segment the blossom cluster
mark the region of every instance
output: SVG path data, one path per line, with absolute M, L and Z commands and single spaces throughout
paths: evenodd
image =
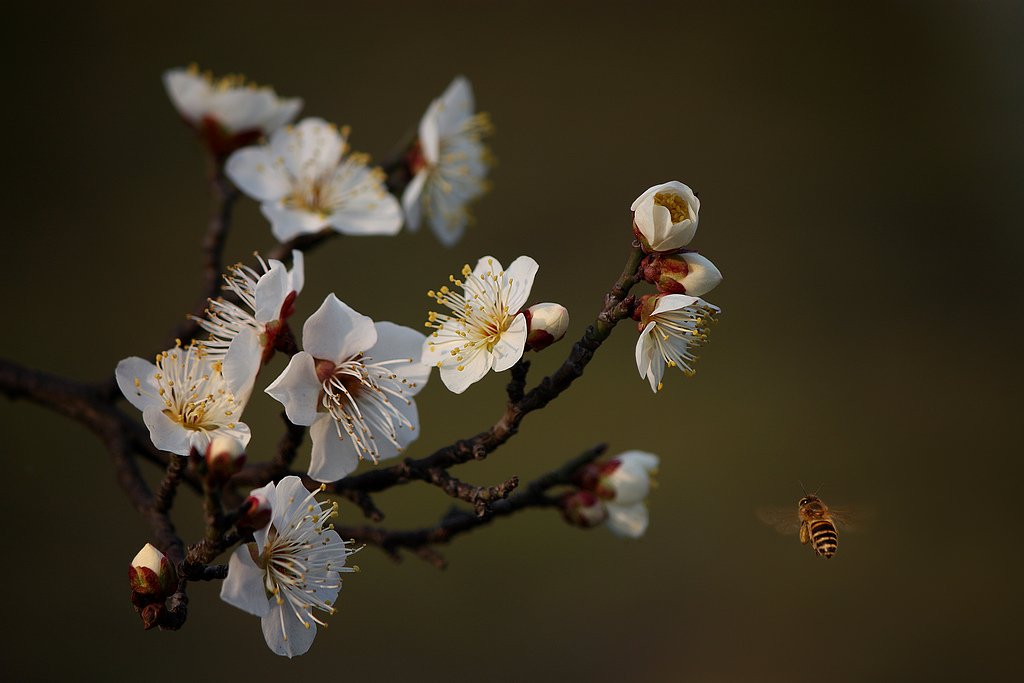
M 276 239 L 294 248 L 286 255 L 233 266 L 224 277 L 223 292 L 193 324 L 206 338 L 179 342 L 150 361 L 134 356 L 119 361 L 115 373 L 120 391 L 141 413 L 156 449 L 192 459 L 212 507 L 220 505 L 219 491 L 244 469 L 252 430 L 241 418 L 248 404 L 264 393 L 280 403 L 291 425 L 308 428 L 311 444 L 307 482 L 335 483 L 353 473 L 364 459 L 375 463 L 402 455 L 421 433 L 416 399 L 435 367 L 448 390 L 459 395 L 490 373 L 510 370 L 530 351 L 539 352 L 566 336 L 569 311 L 556 302 L 529 302 L 540 264 L 528 255 L 519 256 L 506 267 L 487 254 L 428 294 L 441 309 L 428 314 L 429 334 L 359 313 L 332 292 L 302 324 L 299 338 L 291 324 L 306 282 L 305 235 L 391 235 L 428 223 L 444 246 L 455 245 L 470 222 L 467 206 L 486 192 L 490 153 L 481 140 L 492 131 L 487 115 L 477 113 L 470 81 L 460 76 L 426 110 L 413 141 L 389 168 L 371 166 L 368 155 L 350 151 L 351 130 L 312 116 L 293 124 L 303 100 L 278 97 L 272 89 L 253 86 L 237 75 L 217 79 L 194 68 L 167 71 L 163 79 L 175 108 L 206 146 L 220 174 L 258 203 Z M 291 657 L 308 651 L 324 615 L 332 613 L 352 549 L 330 525 L 338 504 L 320 503 L 299 477 L 278 470 L 274 480 L 252 491 L 243 505 L 226 515 L 239 545 L 231 556 L 220 595 L 225 601 L 261 618 L 266 642 L 275 653 Z M 675 182 L 652 187 L 633 203 L 633 232 L 645 255 L 635 273 L 657 287 L 659 293 L 643 297 L 630 312 L 640 324 L 635 360 L 641 376 L 657 391 L 666 367 L 679 367 L 688 374 L 718 309 L 698 298 L 719 283 L 722 276 L 711 262 L 687 247 L 697 228 L 699 201 L 687 186 Z M 651 453 L 631 450 L 603 463 L 592 463 L 575 472 L 558 504 L 565 519 L 578 527 L 605 526 L 615 535 L 639 539 L 648 527 L 647 497 L 660 459 Z M 151 627 L 178 584 L 175 566 L 150 545 L 131 564 L 133 599 Z M 289 359 L 275 379 L 261 378 L 261 372 L 278 352 Z
M 243 192 L 259 202 L 261 211 L 270 222 L 273 235 L 281 242 L 329 229 L 345 235 L 394 235 L 404 226 L 415 232 L 425 218 L 443 245 L 452 246 L 462 237 L 469 220 L 468 205 L 487 191 L 486 177 L 494 161 L 482 139 L 493 132 L 486 113 L 476 113 L 473 90 L 466 77 L 456 77 L 442 95 L 431 103 L 419 124 L 418 135 L 403 158 L 402 170 L 408 178 L 398 200 L 388 189 L 383 169 L 371 166 L 367 155 L 350 151 L 350 128 L 341 128 L 318 117 L 308 117 L 290 126 L 304 104 L 300 98 L 279 98 L 272 88 L 258 87 L 235 75 L 218 79 L 193 67 L 169 70 L 163 77 L 167 92 L 183 120 L 194 129 L 216 159 L 226 159 L 224 172 Z
M 635 349 L 636 363 L 641 377 L 647 377 L 653 392 L 660 391 L 665 368 L 678 367 L 689 377 L 693 374 L 693 364 L 698 358 L 693 352 L 707 343 L 709 329 L 720 309 L 700 298 L 721 282 L 723 276 L 710 260 L 686 248 L 695 235 L 698 226 L 700 201 L 687 185 L 674 181 L 650 187 L 632 203 L 634 234 L 645 255 L 639 267 L 644 279 L 657 287 L 659 293 L 643 297 L 633 316 L 639 321 L 640 336 Z

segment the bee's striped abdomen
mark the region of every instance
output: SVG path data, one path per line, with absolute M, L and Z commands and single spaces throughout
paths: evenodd
M 820 519 L 809 522 L 809 533 L 812 546 L 817 554 L 829 559 L 837 550 L 837 532 L 835 526 L 830 520 Z

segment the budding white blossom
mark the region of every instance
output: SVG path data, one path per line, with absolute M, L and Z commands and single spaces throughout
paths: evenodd
M 244 77 L 235 74 L 215 80 L 209 72 L 200 73 L 198 67 L 194 64 L 187 68 L 177 68 L 166 71 L 163 76 L 164 85 L 173 104 L 183 118 L 195 127 L 201 126 L 208 120 L 223 128 L 229 135 L 251 131 L 261 135 L 271 133 L 294 118 L 303 105 L 301 98 L 279 98 L 271 87 L 258 87 L 245 81 Z
M 486 113 L 476 114 L 472 87 L 466 78 L 459 76 L 454 79 L 442 96 L 432 102 L 420 122 L 418 140 L 408 160 L 413 177 L 403 192 L 402 202 L 409 231 L 417 231 L 424 215 L 438 238 L 446 246 L 451 247 L 463 236 L 468 218 L 467 205 L 487 191 L 486 175 L 492 163 L 489 150 L 480 140 L 492 130 Z
M 692 352 L 706 344 L 710 325 L 716 322 L 714 317 L 721 309 L 695 297 L 678 294 L 659 294 L 651 297 L 643 304 L 640 326 L 641 331 L 635 350 L 636 361 L 640 376 L 648 379 L 653 392 L 657 392 L 662 386 L 662 379 L 666 367 L 678 367 L 688 376 L 695 374 L 692 366 L 699 358 Z
M 345 567 L 348 556 L 353 552 L 327 522 L 336 515 L 336 506 L 318 502 L 313 493 L 306 491 L 298 477 L 288 475 L 277 484 L 272 483 L 251 492 L 268 500 L 272 510 L 271 524 L 253 532 L 254 542 L 239 546 L 229 560 L 228 575 L 221 587 L 221 598 L 230 604 L 261 618 L 266 643 L 276 654 L 292 657 L 307 652 L 316 636 L 317 625 L 326 625 L 312 610 L 334 614 L 334 604 L 342 585 L 340 573 L 357 571 L 357 567 Z
M 117 364 L 115 373 L 118 386 L 130 403 L 141 411 L 154 445 L 160 450 L 187 456 L 192 446 L 202 453 L 213 438 L 224 435 L 247 445 L 250 438 L 250 427 L 238 421 L 245 403 L 236 399 L 228 378 L 241 374 L 232 369 L 237 359 L 230 354 L 222 361 L 212 360 L 201 346 L 195 345 L 185 348 L 180 345 L 158 355 L 155 365 L 138 357 L 125 358 Z
M 528 297 L 539 266 L 531 257 L 519 256 L 506 271 L 496 259 L 486 255 L 480 259 L 472 271 L 467 264 L 463 269 L 464 282 L 450 276 L 451 282 L 463 289 L 463 293 L 452 292 L 447 286 L 427 294 L 452 311 L 451 315 L 431 312 L 426 326 L 436 328 L 423 345 L 422 358 L 424 363 L 438 366 L 443 383 L 454 393 L 461 393 L 492 369 L 498 372 L 508 369 L 522 357 L 527 337 L 527 322 L 520 309 Z
M 295 354 L 282 374 L 265 391 L 283 404 L 289 420 L 298 425 L 309 425 L 313 447 L 309 475 L 319 481 L 335 481 L 352 472 L 364 456 L 377 460 L 396 456 L 418 436 L 418 414 L 413 398 L 429 378 L 429 368 L 419 361 L 425 337 L 414 330 L 387 322 L 375 322 L 355 311 L 330 294 L 319 309 L 306 322 L 303 328 L 303 351 Z
M 400 231 L 403 220 L 400 204 L 385 188 L 383 171 L 368 165 L 369 157 L 361 154 L 347 154 L 348 128 L 341 130 L 319 118 L 306 118 L 296 125 L 280 129 L 271 135 L 267 144 L 239 149 L 227 159 L 225 173 L 243 192 L 261 202 L 261 211 L 272 224 L 272 234 L 283 243 L 301 234 L 315 233 L 326 227 L 347 235 L 392 235 Z
M 637 198 L 631 206 L 634 216 L 634 233 L 646 252 L 667 252 L 674 251 L 688 244 L 695 234 L 698 223 L 699 200 L 689 187 L 676 181 L 651 187 Z
M 148 542 L 131 561 L 129 578 L 132 591 L 142 595 L 160 599 L 170 596 L 177 590 L 178 580 L 176 571 L 164 554 Z
M 692 296 L 702 296 L 716 287 L 723 279 L 720 271 L 709 259 L 695 252 L 666 254 L 652 254 L 644 258 L 641 265 L 645 279 L 658 287 L 658 291 L 663 293 L 684 294 Z
M 563 338 L 569 326 L 569 315 L 567 309 L 559 304 L 553 303 L 541 303 L 532 305 L 523 311 L 526 318 L 528 332 L 526 347 L 535 351 L 539 351 Z
M 210 441 L 204 454 L 205 464 L 210 475 L 221 480 L 226 480 L 242 468 L 246 460 L 247 456 L 245 449 L 239 441 L 226 436 L 218 436 Z

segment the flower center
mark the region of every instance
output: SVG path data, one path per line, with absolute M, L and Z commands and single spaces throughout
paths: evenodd
M 382 436 L 400 452 L 404 450 L 399 443 L 396 430 L 403 427 L 412 429 L 412 424 L 391 399 L 397 399 L 400 404 L 411 405 L 411 401 L 403 395 L 408 381 L 386 368 L 395 363 L 408 364 L 412 359 L 400 359 L 376 363 L 360 354 L 338 364 L 323 360 L 315 360 L 317 376 L 321 383 L 321 404 L 319 410 L 329 413 L 334 418 L 339 439 L 351 438 L 360 452 L 360 457 L 369 456 L 376 462 L 380 451 L 374 441 L 376 436 Z
M 193 346 L 186 349 L 177 348 L 159 355 L 156 362 L 157 370 L 156 378 L 159 386 L 159 394 L 166 406 L 163 412 L 167 417 L 191 431 L 213 431 L 226 426 L 233 428 L 234 424 L 230 419 L 235 407 L 234 398 L 221 372 L 220 361 L 211 363 L 205 360 L 207 354 L 202 347 Z
M 673 225 L 682 222 L 690 217 L 688 205 L 684 198 L 672 192 L 662 192 L 655 195 L 655 199 L 654 204 L 662 206 L 668 209 Z

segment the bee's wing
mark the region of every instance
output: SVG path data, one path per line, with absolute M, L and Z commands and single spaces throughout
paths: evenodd
M 845 531 L 857 531 L 862 530 L 866 522 L 874 516 L 874 512 L 871 508 L 857 507 L 833 508 L 829 507 L 829 514 L 832 521 L 838 529 Z
M 800 520 L 797 511 L 790 507 L 770 507 L 764 506 L 758 508 L 756 511 L 757 516 L 765 523 L 775 527 L 778 532 L 789 534 L 796 532 L 800 525 Z

